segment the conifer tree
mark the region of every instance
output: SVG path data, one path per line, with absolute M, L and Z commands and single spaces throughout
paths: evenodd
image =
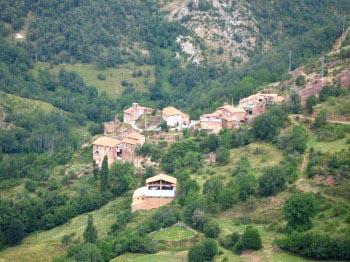
M 98 234 L 96 228 L 93 223 L 93 218 L 92 214 L 89 214 L 88 217 L 88 221 L 87 226 L 83 234 L 84 239 L 86 243 L 96 243 L 98 236 Z
M 107 191 L 108 185 L 108 178 L 109 174 L 108 163 L 108 159 L 107 155 L 105 155 L 103 160 L 102 165 L 100 172 L 100 191 L 103 192 Z

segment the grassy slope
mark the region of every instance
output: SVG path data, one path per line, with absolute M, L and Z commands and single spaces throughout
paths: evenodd
M 51 261 L 56 256 L 62 255 L 66 252 L 66 248 L 61 243 L 61 238 L 65 235 L 75 233 L 74 239 L 81 238 L 87 222 L 87 214 L 83 214 L 72 219 L 65 224 L 51 230 L 35 233 L 24 239 L 20 245 L 6 249 L 0 253 L 0 262 L 22 262 L 24 258 L 28 262 L 44 262 Z M 94 219 L 94 224 L 97 228 L 99 237 L 105 237 L 110 227 L 114 222 L 116 215 L 120 209 L 119 205 L 121 199 L 117 199 L 104 206 L 99 210 L 92 212 Z
M 191 237 L 194 236 L 194 233 L 193 233 L 189 230 L 183 227 L 179 226 L 174 226 L 176 227 L 172 227 L 161 230 L 156 232 L 151 235 L 154 240 L 163 240 L 167 241 L 172 240 L 177 240 L 186 239 Z
M 49 69 L 57 74 L 61 68 L 63 68 L 68 71 L 74 71 L 80 75 L 84 80 L 87 85 L 94 86 L 99 90 L 99 93 L 106 92 L 107 95 L 114 97 L 122 93 L 125 88 L 121 84 L 122 81 L 125 80 L 133 85 L 136 90 L 144 91 L 147 88 L 143 81 L 153 82 L 154 80 L 153 67 L 147 65 L 139 66 L 133 65 L 135 64 L 122 65 L 117 68 L 108 68 L 100 70 L 95 66 L 91 64 L 77 64 L 73 65 L 69 64 L 63 64 L 50 68 L 49 64 L 45 63 L 36 63 L 32 74 L 37 75 L 39 70 Z M 140 70 L 143 72 L 143 76 L 139 77 L 132 77 L 133 70 Z M 99 80 L 97 77 L 98 74 L 103 74 L 106 76 L 106 80 Z M 150 77 L 146 77 L 145 74 L 148 69 L 151 72 Z
M 1 112 L 9 110 L 18 113 L 29 113 L 38 109 L 42 110 L 46 112 L 52 111 L 55 107 L 51 104 L 37 100 L 35 100 L 24 98 L 1 91 L 0 92 L 0 112 Z M 60 109 L 55 108 L 58 110 Z

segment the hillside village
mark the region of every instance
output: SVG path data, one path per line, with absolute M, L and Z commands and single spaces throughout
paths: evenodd
M 284 98 L 275 94 L 265 94 L 259 93 L 240 100 L 239 106 L 235 107 L 226 103 L 222 106 L 216 109 L 213 113 L 200 115 L 200 120 L 190 120 L 190 116 L 173 107 L 167 107 L 160 111 L 162 121 L 166 124 L 166 130 L 170 130 L 181 133 L 183 129 L 197 129 L 208 134 L 213 133 L 218 134 L 221 130 L 238 128 L 243 125 L 251 123 L 258 116 L 267 112 L 269 105 L 280 104 L 284 101 Z M 132 103 L 132 106 L 124 111 L 123 123 L 131 125 L 131 128 L 125 131 L 120 131 L 123 127 L 116 116 L 114 121 L 104 123 L 104 137 L 99 138 L 93 142 L 93 159 L 97 165 L 101 166 L 104 156 L 107 155 L 109 164 L 119 161 L 125 161 L 133 163 L 140 168 L 140 160 L 137 156 L 137 147 L 142 147 L 145 142 L 149 143 L 148 139 L 141 133 L 144 131 L 150 131 L 161 132 L 161 122 L 156 126 L 151 127 L 147 126 L 147 115 L 156 114 L 157 110 L 141 106 L 136 103 Z M 135 122 L 142 117 L 144 118 L 145 126 L 144 130 L 137 127 Z
M 198 0 L 134 1 L 122 0 L 100 1 L 40 1 L 15 0 L 1 2 L 0 23 L 0 187 L 0 262 L 210 262 L 269 262 L 350 261 L 350 21 L 348 17 L 350 2 L 346 0 L 296 3 L 290 0 L 256 1 Z

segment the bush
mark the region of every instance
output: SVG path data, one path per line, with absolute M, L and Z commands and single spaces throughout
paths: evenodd
M 286 178 L 285 169 L 281 166 L 274 166 L 276 167 L 271 167 L 266 169 L 263 174 L 259 179 L 259 194 L 263 196 L 270 196 L 275 195 L 279 192 L 283 190 L 284 190 L 285 186 Z
M 220 245 L 225 248 L 228 249 L 232 249 L 235 244 L 240 240 L 240 235 L 236 232 L 235 232 L 228 235 L 227 235 L 219 240 Z
M 193 245 L 189 250 L 188 255 L 188 262 L 196 262 L 211 261 L 218 252 L 218 248 L 216 242 L 210 239 L 206 239 L 201 242 Z
M 105 74 L 103 74 L 99 73 L 97 76 L 98 80 L 103 80 L 101 81 L 106 80 L 106 78 L 107 78 Z
M 302 231 L 307 230 L 311 228 L 311 218 L 316 215 L 318 210 L 318 206 L 314 196 L 310 193 L 298 193 L 300 194 L 295 194 L 290 197 L 286 202 L 283 209 L 284 214 L 286 219 L 288 223 L 288 227 L 293 230 Z
M 211 222 L 207 223 L 204 227 L 204 230 L 203 230 L 205 234 L 206 237 L 209 238 L 217 238 L 219 234 L 220 231 L 219 226 L 218 224 L 213 222 Z
M 248 226 L 243 234 L 241 238 L 242 245 L 244 248 L 245 249 L 249 249 L 258 250 L 262 248 L 262 243 L 260 235 L 257 229 L 254 228 L 250 226 Z
M 284 238 L 276 240 L 278 246 L 283 249 L 294 252 L 298 254 L 312 258 L 321 259 L 329 259 L 350 260 L 350 240 L 349 236 L 343 237 L 332 238 L 328 235 L 326 235 L 315 233 L 294 233 Z

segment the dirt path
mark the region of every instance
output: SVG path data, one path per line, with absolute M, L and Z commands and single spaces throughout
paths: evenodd
M 293 123 L 297 123 L 295 119 L 297 118 L 295 117 L 299 117 L 299 119 L 306 119 L 311 121 L 315 121 L 315 118 L 309 117 L 303 116 L 305 115 L 297 114 L 292 114 L 291 116 L 290 114 L 291 120 Z M 327 120 L 327 122 L 332 123 L 348 125 L 350 125 L 350 121 L 343 121 L 331 120 Z
M 303 162 L 300 169 L 301 174 L 302 174 L 304 173 L 306 169 L 309 156 L 309 154 L 304 154 Z

